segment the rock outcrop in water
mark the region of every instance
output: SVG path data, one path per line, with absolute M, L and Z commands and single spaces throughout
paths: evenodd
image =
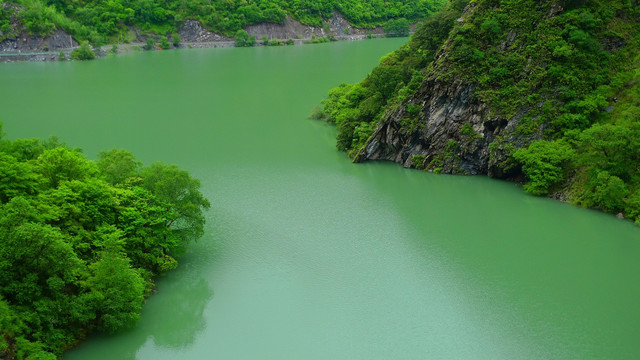
M 501 178 L 511 175 L 500 164 L 507 158 L 497 150 L 492 154 L 488 146 L 495 141 L 498 136 L 506 137 L 506 141 L 513 142 L 518 140 L 513 134 L 517 122 L 516 118 L 508 120 L 490 116 L 489 105 L 473 97 L 474 86 L 463 83 L 448 83 L 440 81 L 434 76 L 423 84 L 420 90 L 406 104 L 417 105 L 422 109 L 417 116 L 418 128 L 410 129 L 403 125 L 403 121 L 407 116 L 405 107 L 399 107 L 388 114 L 383 122 L 379 125 L 366 145 L 356 157 L 356 161 L 373 160 L 390 160 L 401 164 L 406 167 L 423 167 L 433 162 L 438 162 L 438 170 L 445 173 L 459 173 L 475 175 L 486 174 Z M 416 157 L 424 157 L 419 164 L 415 164 Z M 466 125 L 472 132 L 466 133 L 462 130 Z M 458 148 L 448 149 L 454 146 Z

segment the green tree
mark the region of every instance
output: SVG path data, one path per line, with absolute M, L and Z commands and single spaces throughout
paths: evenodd
M 144 296 L 149 291 L 154 276 L 177 267 L 176 257 L 184 250 L 186 243 L 203 233 L 204 219 L 201 211 L 210 205 L 199 191 L 199 182 L 186 172 L 175 167 L 156 164 L 142 171 L 140 163 L 127 151 L 115 149 L 100 153 L 98 163 L 87 160 L 78 150 L 71 149 L 54 138 L 44 141 L 36 139 L 4 140 L 0 123 L 0 358 L 50 360 L 61 357 L 63 351 L 94 329 L 111 332 L 130 326 L 138 319 Z
M 137 175 L 142 166 L 142 163 L 136 160 L 135 156 L 131 153 L 122 149 L 112 149 L 107 151 L 103 151 L 98 154 L 97 166 L 107 182 L 114 185 L 121 184 L 127 179 Z
M 68 291 L 77 281 L 82 268 L 82 264 L 61 232 L 52 226 L 41 224 L 38 220 L 37 210 L 30 205 L 24 198 L 14 198 L 0 209 L 0 237 L 4 240 L 0 244 L 0 294 L 12 304 L 29 307 L 44 297 L 52 299 Z M 31 329 L 37 324 L 30 324 Z
M 518 150 L 514 153 L 514 157 L 522 166 L 523 171 L 529 181 L 524 186 L 524 190 L 530 193 L 537 195 L 546 194 L 552 186 L 560 182 L 564 178 L 566 165 L 574 156 L 574 150 L 567 144 L 561 141 L 552 141 L 534 141 L 528 148 L 523 148 Z
M 139 186 L 138 179 L 133 178 L 125 184 L 125 188 L 114 190 L 118 206 L 116 210 L 117 226 L 123 233 L 127 240 L 124 246 L 127 256 L 131 260 L 134 267 L 145 269 L 153 274 L 157 274 L 174 269 L 177 265 L 175 258 L 182 253 L 185 244 L 181 243 L 181 239 L 172 230 L 167 227 L 167 213 L 170 209 L 170 205 L 161 201 L 149 191 Z
M 251 47 L 255 45 L 256 44 L 256 40 L 255 36 L 249 36 L 248 32 L 242 29 L 241 29 L 236 32 L 234 39 L 235 37 L 235 43 L 236 47 Z
M 19 162 L 14 157 L 0 152 L 0 202 L 5 203 L 11 199 L 18 196 L 27 196 L 36 194 L 43 182 L 42 177 L 35 173 L 32 165 L 24 162 Z
M 180 35 L 176 32 L 171 35 L 173 45 L 175 46 L 173 47 L 179 47 L 181 43 L 181 39 Z
M 144 46 L 144 50 L 148 50 L 146 51 L 152 50 L 155 48 L 156 42 L 155 38 L 151 37 L 150 37 L 148 38 L 147 38 Z
M 71 52 L 70 57 L 71 59 L 80 60 L 91 60 L 95 59 L 96 55 L 91 48 L 88 42 L 89 41 L 85 41 L 81 42 L 79 47 L 76 48 Z
M 58 147 L 52 149 L 46 150 L 39 156 L 36 162 L 36 172 L 42 175 L 46 179 L 48 187 L 57 187 L 61 181 L 78 180 L 85 180 L 87 177 L 94 176 L 99 172 L 95 164 L 87 161 L 83 155 L 77 151 L 73 151 L 63 147 Z
M 600 209 L 606 212 L 619 212 L 624 211 L 625 199 L 629 193 L 628 189 L 625 183 L 617 176 L 611 175 L 606 171 L 595 171 L 588 182 L 586 191 L 582 195 L 580 199 L 580 203 L 586 206 Z
M 410 29 L 410 25 L 407 19 L 401 18 L 395 19 L 390 20 L 385 24 L 384 29 L 386 36 L 391 37 L 404 37 L 409 36 Z
M 104 238 L 104 250 L 99 260 L 89 266 L 91 274 L 86 283 L 92 294 L 97 312 L 98 330 L 111 333 L 134 325 L 140 317 L 139 313 L 143 303 L 144 281 L 138 272 L 130 266 L 129 261 L 123 251 L 119 232 L 115 231 Z
M 144 187 L 157 196 L 162 201 L 169 205 L 166 216 L 167 225 L 181 240 L 183 244 L 202 236 L 205 218 L 202 212 L 210 207 L 210 202 L 199 192 L 200 184 L 199 180 L 193 178 L 185 171 L 174 165 L 166 165 L 155 163 L 143 169 L 141 175 Z
M 166 50 L 170 48 L 170 44 L 167 37 L 163 35 L 161 38 L 159 45 L 163 50 Z
M 579 138 L 583 162 L 590 165 L 606 171 L 611 174 L 627 181 L 631 179 L 638 170 L 635 164 L 640 163 L 640 123 L 634 121 L 633 123 L 613 124 L 596 124 L 581 133 Z

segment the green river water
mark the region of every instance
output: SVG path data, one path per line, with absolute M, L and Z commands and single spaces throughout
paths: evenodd
M 10 138 L 57 136 L 94 158 L 99 150 L 116 147 L 129 149 L 146 163 L 157 161 L 178 164 L 200 179 L 211 204 L 206 233 L 180 260 L 180 267 L 159 280 L 158 293 L 149 298 L 137 327 L 113 336 L 94 335 L 63 357 L 70 360 L 135 359 L 279 359 L 640 359 L 640 228 L 611 216 L 524 194 L 518 185 L 484 178 L 435 175 L 386 163 L 353 164 L 334 146 L 334 128 L 306 117 L 332 86 L 362 79 L 382 55 L 398 47 L 403 41 L 387 39 L 291 47 L 240 49 L 212 49 L 135 53 L 88 62 L 2 64 L 0 68 L 0 117 Z

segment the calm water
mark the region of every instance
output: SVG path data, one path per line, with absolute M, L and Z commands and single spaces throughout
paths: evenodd
M 402 40 L 377 40 L 282 48 L 214 49 L 131 54 L 87 63 L 3 64 L 0 68 L 0 116 L 10 137 L 45 137 L 55 133 L 70 144 L 84 148 L 91 159 L 102 149 L 121 147 L 131 150 L 146 163 L 157 161 L 179 164 L 200 178 L 213 207 L 208 214 L 207 232 L 181 260 L 181 267 L 158 281 L 158 293 L 149 299 L 138 327 L 114 336 L 95 336 L 64 356 L 68 360 L 89 359 L 241 359 L 640 359 L 640 228 L 603 214 L 525 195 L 517 185 L 482 178 L 438 176 L 383 163 L 353 164 L 335 149 L 333 128 L 305 118 L 333 85 L 360 80 L 384 54 L 398 47 Z

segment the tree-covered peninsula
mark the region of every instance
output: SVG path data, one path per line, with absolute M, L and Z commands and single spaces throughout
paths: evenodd
M 153 164 L 145 167 L 129 152 L 117 149 L 101 152 L 97 161 L 89 161 L 78 149 L 69 147 L 53 138 L 48 140 L 28 139 L 10 140 L 0 139 L 0 359 L 56 359 L 92 331 L 111 333 L 135 324 L 144 301 L 154 287 L 154 277 L 177 266 L 176 257 L 183 253 L 187 244 L 202 235 L 205 218 L 202 211 L 211 206 L 199 191 L 200 183 L 186 172 L 173 165 Z
M 612 213 L 640 222 L 640 3 L 636 0 L 474 0 L 452 0 L 439 12 L 424 22 L 408 44 L 386 57 L 361 83 L 341 86 L 333 90 L 314 115 L 338 126 L 337 146 L 357 161 L 381 159 L 394 161 L 409 167 L 454 174 L 482 174 L 524 182 L 525 191 L 538 195 L 544 195 Z

